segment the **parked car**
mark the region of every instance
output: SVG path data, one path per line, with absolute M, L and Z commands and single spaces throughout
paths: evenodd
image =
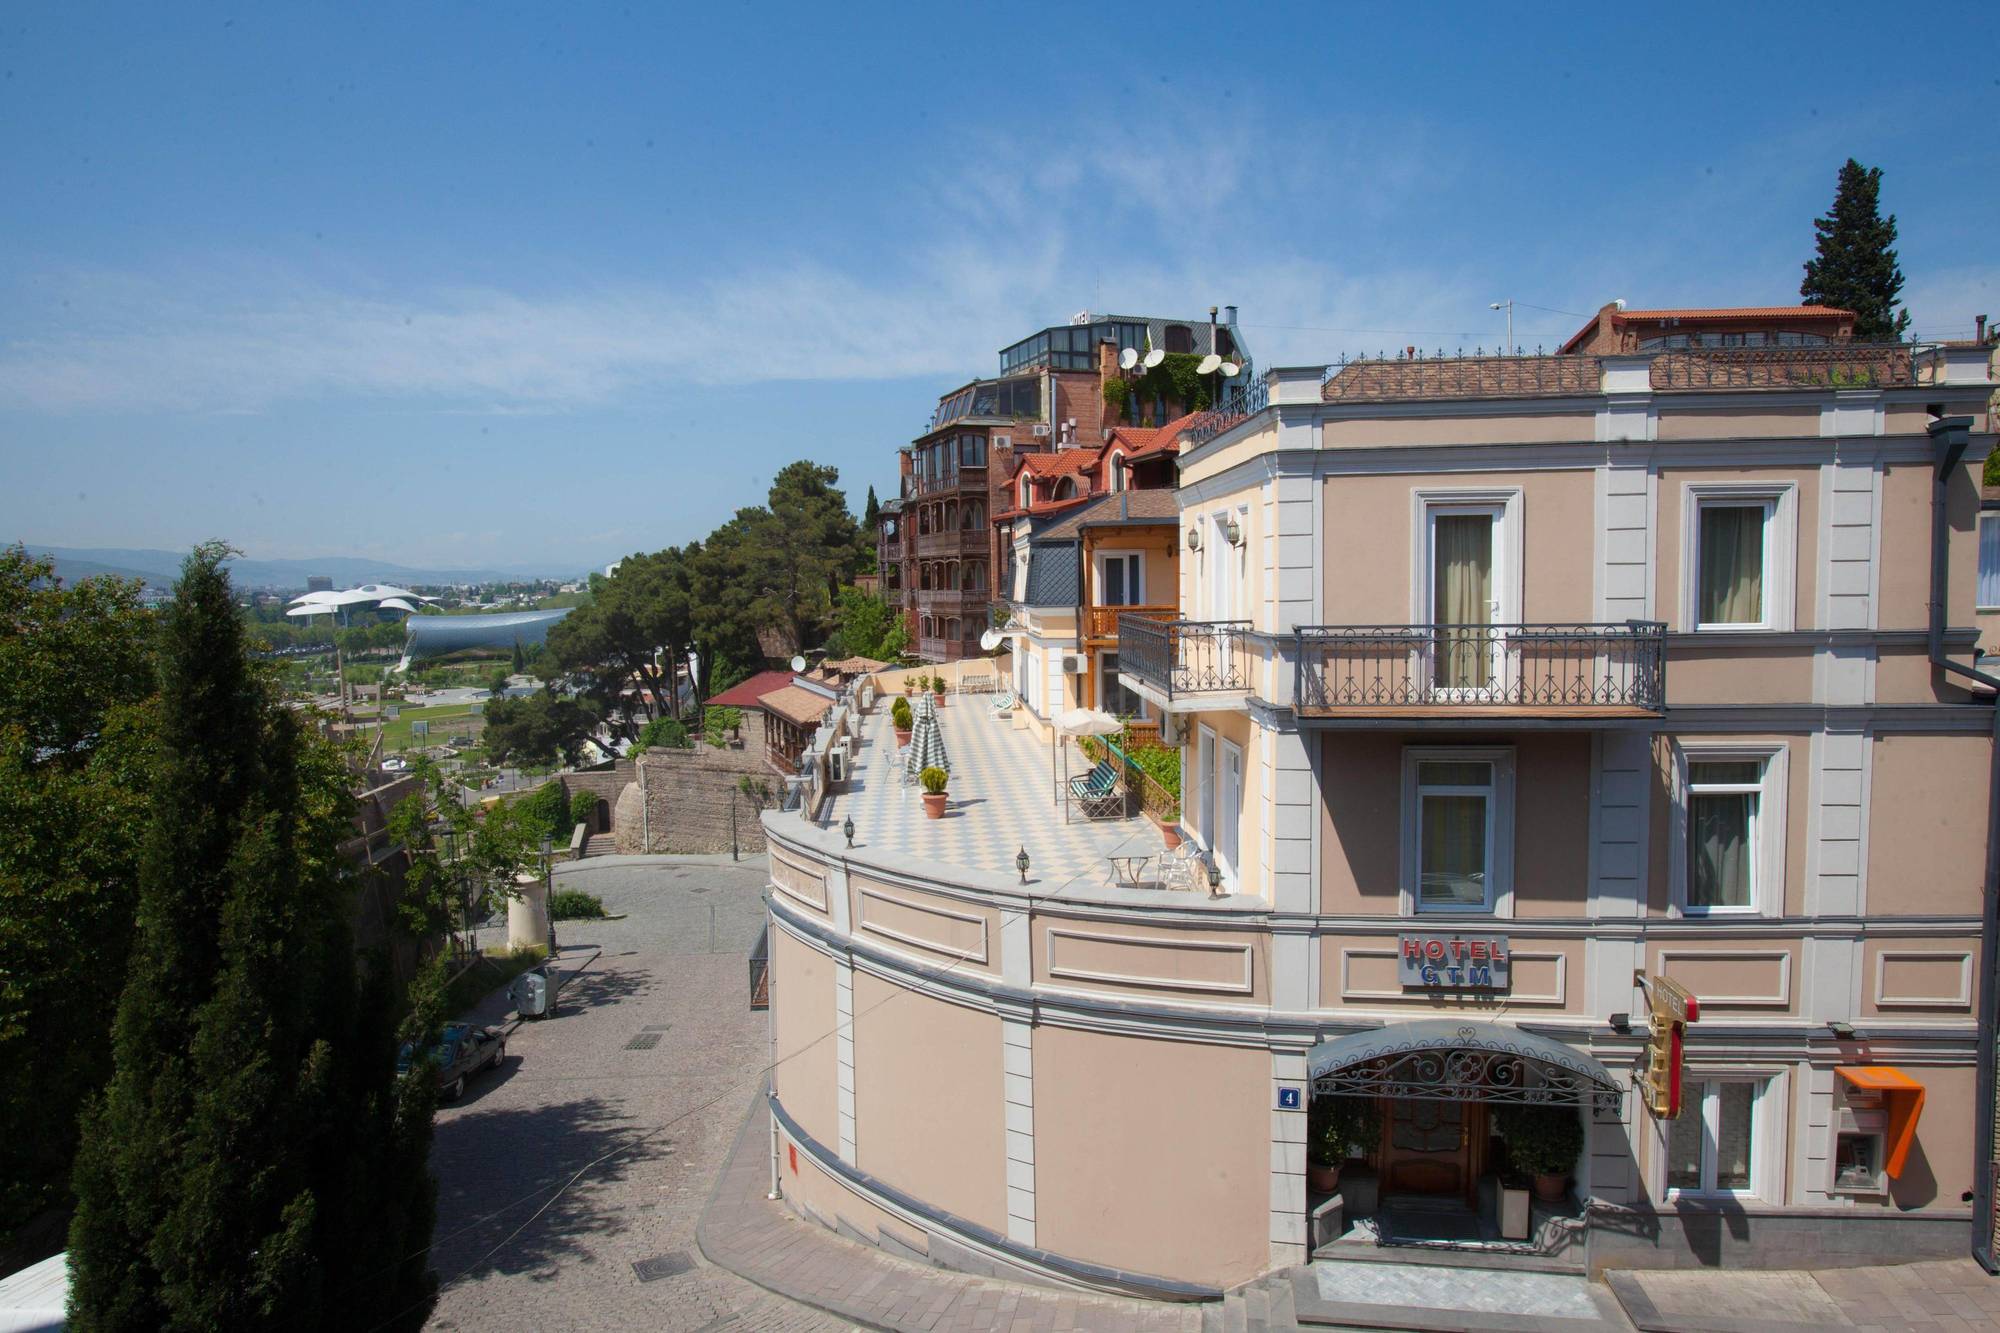
M 470 1024 L 454 1022 L 443 1025 L 438 1040 L 420 1054 L 414 1044 L 406 1042 L 400 1048 L 397 1067 L 399 1074 L 408 1072 L 419 1057 L 428 1060 L 436 1066 L 440 1092 L 445 1100 L 455 1100 L 462 1095 L 468 1077 L 488 1067 L 498 1068 L 505 1057 L 505 1031 L 497 1027 L 476 1027 Z

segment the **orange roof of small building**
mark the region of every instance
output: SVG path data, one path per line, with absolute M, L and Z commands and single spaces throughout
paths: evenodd
M 755 674 L 727 690 L 711 697 L 707 702 L 707 706 L 757 707 L 765 696 L 789 685 L 793 678 L 793 673 L 787 670 L 771 670 Z
M 1062 498 L 1057 500 L 1037 501 L 1028 506 L 1009 509 L 993 515 L 992 522 L 997 523 L 1026 516 L 1038 517 L 1063 511 L 1093 500 L 1102 498 L 1105 492 L 1090 492 Z
M 1854 312 L 1840 308 L 1809 304 L 1771 307 L 1629 309 L 1620 309 L 1615 302 L 1600 309 L 1558 349 L 1559 354 L 1571 353 L 1582 347 L 1596 329 L 1608 320 L 1613 327 L 1647 323 L 1700 324 L 1719 324 L 1768 321 L 1851 322 L 1857 318 Z
M 762 697 L 757 706 L 799 726 L 815 725 L 832 706 L 832 700 L 814 691 L 795 685 L 789 685 Z

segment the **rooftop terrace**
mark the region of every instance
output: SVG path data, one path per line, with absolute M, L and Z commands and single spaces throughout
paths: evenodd
M 1125 901 L 1138 894 L 1157 904 L 1183 907 L 1211 902 L 1207 894 L 1125 888 L 1109 883 L 1110 857 L 1156 856 L 1164 849 L 1160 831 L 1145 817 L 1065 822 L 1063 803 L 1056 796 L 1064 771 L 1061 755 L 992 711 L 991 695 L 953 695 L 938 716 L 951 766 L 948 809 L 943 819 L 926 819 L 918 786 L 901 782 L 895 768 L 896 747 L 886 698 L 861 720 L 861 742 L 849 782 L 835 788 L 821 814 L 821 824 L 835 830 L 850 816 L 855 822 L 855 859 L 912 858 L 939 868 L 961 867 L 1016 879 L 1016 854 L 1024 847 L 1032 860 L 1027 891 L 1033 895 Z M 1068 775 L 1080 778 L 1091 766 L 1070 742 Z

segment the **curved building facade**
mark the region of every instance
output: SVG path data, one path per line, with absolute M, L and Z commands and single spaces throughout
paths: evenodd
M 474 649 L 510 650 L 517 642 L 525 647 L 544 644 L 549 627 L 569 613 L 569 608 L 482 615 L 411 615 L 406 621 L 405 662 Z

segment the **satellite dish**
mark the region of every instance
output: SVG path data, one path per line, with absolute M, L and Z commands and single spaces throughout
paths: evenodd
M 1166 354 L 1164 349 L 1156 348 L 1149 351 L 1143 359 L 1144 366 L 1149 369 L 1156 367 L 1163 361 Z
M 1212 353 L 1204 357 L 1197 367 L 1197 373 L 1204 375 L 1210 374 L 1216 371 L 1223 362 L 1219 355 Z
M 1221 374 L 1225 377 L 1233 377 L 1240 373 L 1242 366 L 1232 361 L 1224 361 L 1220 367 Z
M 1130 370 L 1138 363 L 1139 353 L 1134 349 L 1129 347 L 1120 351 L 1119 364 L 1122 369 Z
M 982 650 L 990 652 L 998 648 L 1005 641 L 1005 637 L 998 629 L 990 628 L 982 633 L 979 641 Z
M 801 655 L 795 655 L 790 660 L 789 666 L 794 673 L 802 672 L 806 669 L 807 663 L 806 659 Z

